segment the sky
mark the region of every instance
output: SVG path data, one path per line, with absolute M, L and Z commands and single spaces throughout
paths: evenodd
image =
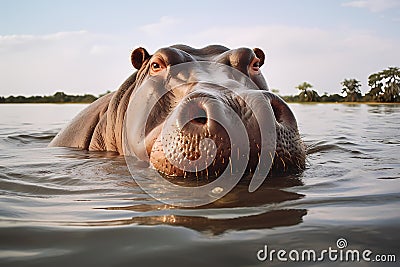
M 310 82 L 318 93 L 340 93 L 342 87 L 340 83 L 345 79 L 354 78 L 361 81 L 363 94 L 369 90 L 367 80 L 369 75 L 391 66 L 400 67 L 400 0 L 335 0 L 225 1 L 170 1 L 108 1 L 100 0 L 90 1 L 0 0 L 0 95 L 51 95 L 58 91 L 63 91 L 69 94 L 81 94 L 88 93 L 96 95 L 117 89 L 134 70 L 130 61 L 130 54 L 137 47 L 144 46 L 151 55 L 159 48 L 179 43 L 199 48 L 211 44 L 220 44 L 232 48 L 245 47 L 260 48 L 266 53 L 266 62 L 262 69 L 270 88 L 279 90 L 282 95 L 298 94 L 296 86 L 305 81 Z

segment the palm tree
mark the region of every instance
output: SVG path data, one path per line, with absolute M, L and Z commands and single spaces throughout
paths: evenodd
M 304 83 L 298 85 L 296 88 L 302 91 L 306 91 L 306 90 L 311 88 L 313 87 L 310 83 L 306 82 L 302 82 Z
M 390 67 L 387 69 L 382 71 L 382 74 L 384 78 L 388 79 L 388 83 L 396 83 L 400 82 L 400 69 L 397 67 Z
M 390 67 L 387 69 L 382 71 L 381 74 L 383 78 L 387 80 L 383 97 L 385 101 L 390 102 L 395 102 L 399 100 L 400 98 L 400 69 L 397 67 Z
M 346 93 L 346 101 L 355 102 L 359 99 L 361 98 L 361 93 L 360 89 L 361 85 L 360 81 L 359 81 L 355 79 L 345 79 L 341 84 L 343 85 L 342 92 L 342 93 Z
M 319 101 L 319 97 L 320 98 L 317 92 L 316 91 L 311 89 L 313 87 L 310 83 L 306 82 L 304 82 L 295 87 L 301 91 L 299 95 L 300 102 L 301 101 L 305 101 L 309 102 L 314 101 Z
M 375 101 L 379 101 L 381 99 L 383 91 L 383 81 L 382 83 L 383 77 L 379 71 L 379 73 L 375 73 L 370 75 L 368 78 L 368 84 L 371 88 L 371 90 L 367 93 L 371 98 L 371 99 Z

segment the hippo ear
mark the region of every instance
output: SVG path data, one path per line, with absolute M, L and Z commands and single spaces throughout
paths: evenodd
M 264 64 L 265 60 L 265 56 L 264 52 L 260 49 L 258 48 L 254 48 L 253 50 L 256 55 L 259 60 L 260 58 L 259 66 L 260 64 L 260 67 Z
M 138 70 L 142 67 L 143 63 L 150 57 L 149 53 L 147 52 L 145 48 L 139 47 L 132 52 L 131 57 L 131 61 L 133 66 Z

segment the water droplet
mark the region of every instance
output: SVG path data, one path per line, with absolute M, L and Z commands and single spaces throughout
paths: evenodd
M 224 190 L 224 189 L 220 187 L 216 187 L 210 191 L 214 194 L 221 194 Z

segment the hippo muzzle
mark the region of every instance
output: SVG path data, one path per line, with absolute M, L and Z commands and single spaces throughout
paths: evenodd
M 132 52 L 132 63 L 138 70 L 135 87 L 130 97 L 125 116 L 124 154 L 137 157 L 141 161 L 149 162 L 153 168 L 168 177 L 201 178 L 205 181 L 213 180 L 227 169 L 232 173 L 241 172 L 252 174 L 262 169 L 265 174 L 301 172 L 305 165 L 305 147 L 299 135 L 296 120 L 290 109 L 282 99 L 269 91 L 260 69 L 266 59 L 262 50 L 243 48 L 231 50 L 218 46 L 212 46 L 198 50 L 185 46 L 174 46 L 161 49 L 151 56 L 141 47 Z

